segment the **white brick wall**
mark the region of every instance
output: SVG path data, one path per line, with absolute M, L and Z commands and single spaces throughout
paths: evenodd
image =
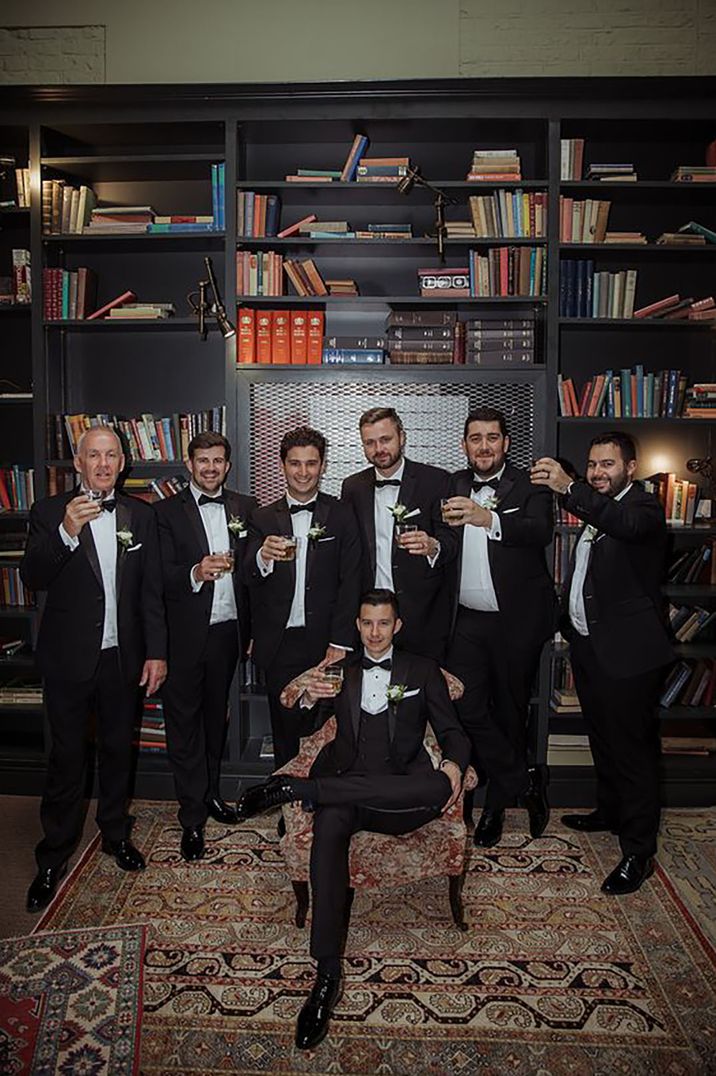
M 18 27 L 0 28 L 0 84 L 50 84 L 105 83 L 105 26 L 56 26 L 51 27 Z

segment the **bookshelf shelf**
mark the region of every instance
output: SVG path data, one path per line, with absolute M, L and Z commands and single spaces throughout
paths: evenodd
M 212 231 L 169 233 L 119 233 L 89 234 L 81 233 L 45 234 L 41 237 L 44 244 L 65 246 L 69 244 L 81 243 L 106 246 L 122 249 L 128 244 L 141 243 L 183 243 L 193 247 L 205 245 L 216 246 L 223 244 L 225 237 L 224 231 Z
M 321 183 L 242 179 L 236 182 L 237 189 L 275 191 L 342 191 L 362 192 L 366 191 L 397 194 L 397 181 L 393 183 L 339 182 Z M 509 182 L 477 182 L 431 179 L 431 183 L 439 188 L 476 192 L 480 190 L 506 189 L 545 190 L 548 186 L 548 180 L 528 180 Z M 432 194 L 424 189 L 416 186 L 410 193 L 411 198 L 422 197 L 426 200 L 432 200 Z
M 266 246 L 289 247 L 313 247 L 317 246 L 336 247 L 359 247 L 363 250 L 378 246 L 394 248 L 397 253 L 408 253 L 415 247 L 435 247 L 436 241 L 435 236 L 413 237 L 406 239 L 343 239 L 339 237 L 335 239 L 286 238 L 268 237 L 252 238 L 237 236 L 237 246 L 262 248 Z M 498 245 L 527 246 L 545 246 L 547 242 L 546 238 L 518 237 L 501 236 L 488 238 L 445 238 L 445 247 L 488 247 Z
M 639 180 L 627 182 L 621 181 L 584 181 L 561 181 L 560 190 L 587 192 L 593 193 L 599 190 L 608 190 L 612 195 L 617 191 L 635 192 L 654 191 L 688 195 L 693 198 L 696 193 L 702 192 L 706 193 L 716 191 L 716 183 L 702 183 L 676 182 L 665 180 Z
M 53 330 L 90 332 L 97 331 L 104 332 L 119 331 L 174 331 L 197 330 L 197 317 L 172 317 L 164 319 L 144 319 L 108 318 L 92 320 L 76 320 L 72 319 L 45 321 L 43 325 L 46 330 Z
M 712 418 L 705 418 L 699 419 L 680 416 L 673 417 L 659 416 L 622 416 L 618 418 L 606 416 L 558 416 L 557 420 L 559 424 L 607 424 L 611 426 L 618 424 L 651 423 L 668 424 L 687 424 L 691 427 L 713 425 L 716 419 Z
M 266 305 L 286 304 L 313 307 L 323 304 L 333 305 L 349 303 L 353 305 L 373 304 L 421 306 L 426 305 L 438 305 L 448 307 L 474 305 L 508 305 L 519 304 L 523 306 L 530 304 L 541 304 L 547 302 L 547 296 L 510 296 L 459 298 L 438 297 L 434 299 L 419 296 L 397 295 L 382 295 L 374 294 L 354 296 L 310 296 L 306 297 L 291 295 L 265 296 L 240 295 L 235 298 L 240 304 Z
M 531 372 L 538 372 L 546 370 L 544 364 L 526 364 L 519 366 L 478 365 L 473 363 L 458 364 L 448 363 L 392 363 L 387 360 L 383 363 L 332 363 L 310 364 L 280 364 L 242 363 L 237 366 L 237 376 L 241 376 L 242 372 L 259 371 L 270 376 L 274 371 L 278 375 L 284 375 L 289 372 L 294 373 L 298 376 L 325 376 L 346 375 L 355 370 L 360 370 L 363 377 L 368 376 L 372 373 L 383 378 L 387 375 L 400 376 L 407 368 L 412 376 L 436 376 L 458 381 L 474 377 L 479 379 L 482 371 L 500 371 L 512 377 L 528 378 Z
M 667 583 L 661 588 L 665 596 L 673 600 L 677 600 L 685 602 L 696 601 L 700 602 L 707 601 L 711 602 L 716 601 L 716 587 L 708 584 L 671 584 Z
M 6 206 L 0 206 L 0 215 L 6 215 L 10 216 L 17 215 L 26 215 L 30 213 L 30 207 Z
M 0 315 L 30 314 L 31 309 L 31 304 L 23 303 L 2 303 L 0 306 Z
M 647 329 L 652 329 L 656 331 L 687 331 L 692 330 L 711 331 L 714 327 L 706 321 L 696 321 L 687 319 L 641 318 L 618 319 L 614 318 L 570 318 L 560 317 L 557 322 L 561 327 L 583 329 L 608 329 L 612 328 Z
M 5 618 L 14 618 L 28 620 L 34 620 L 38 612 L 37 608 L 24 606 L 14 606 L 0 605 L 0 617 Z
M 627 251 L 630 256 L 635 255 L 687 257 L 693 256 L 716 256 L 716 244 L 692 245 L 659 244 L 654 242 L 649 242 L 645 244 L 615 243 L 593 243 L 589 244 L 561 243 L 559 248 L 561 253 L 587 253 L 601 257 L 612 253 L 621 258 Z
M 0 397 L 0 406 L 4 405 L 6 406 L 31 405 L 33 401 L 33 397 L 31 395 L 23 398 Z
M 716 657 L 716 643 L 694 642 L 689 643 L 674 643 L 674 651 L 678 658 L 686 658 L 701 659 L 705 658 Z

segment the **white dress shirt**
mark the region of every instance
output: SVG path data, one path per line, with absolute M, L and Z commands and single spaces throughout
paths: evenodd
M 570 589 L 568 606 L 570 621 L 577 632 L 584 637 L 589 636 L 589 631 L 584 600 L 583 590 L 595 535 L 586 526 L 580 537 L 575 550 L 575 564 Z M 629 483 L 613 500 L 618 501 L 627 493 L 633 483 Z
M 488 541 L 501 541 L 502 535 L 499 515 L 491 510 L 492 522 L 489 528 L 466 524 L 463 529 L 462 564 L 459 599 L 459 603 L 473 610 L 495 612 L 500 611 L 490 569 L 489 558 Z M 496 493 L 490 485 L 483 488 L 471 491 L 470 497 L 477 504 L 485 506 Z M 504 467 L 490 480 L 498 482 L 504 472 Z
M 203 492 L 190 481 L 190 489 L 198 508 L 206 536 L 210 553 L 227 551 L 231 549 L 231 541 L 228 529 L 224 504 L 222 500 L 217 506 L 205 503 L 199 506 L 199 499 Z M 210 625 L 238 619 L 232 573 L 228 572 L 214 581 L 214 588 L 210 618 Z M 194 565 L 190 572 L 190 581 L 193 591 L 198 592 L 203 587 L 204 581 L 194 579 Z
M 291 607 L 286 628 L 305 627 L 305 598 L 306 566 L 308 547 L 308 532 L 312 525 L 313 511 L 302 511 L 290 515 L 292 531 L 297 540 L 295 559 L 295 584 Z M 262 576 L 266 577 L 274 571 L 274 561 L 264 562 L 259 549 L 256 555 L 257 566 Z M 286 500 L 289 507 L 305 503 L 296 500 L 286 493 Z
M 101 650 L 118 646 L 116 576 L 118 547 L 116 533 L 116 518 L 115 512 L 101 511 L 99 516 L 84 525 L 90 527 L 99 562 L 104 594 L 104 617 Z M 59 532 L 63 542 L 67 547 L 74 551 L 80 546 L 80 538 L 69 535 L 62 522 L 59 527 Z M 115 495 L 113 490 L 106 494 L 106 499 L 112 499 Z M 81 488 L 80 493 L 86 491 Z
M 362 670 L 361 708 L 374 716 L 388 708 L 387 689 L 390 683 L 391 671 L 378 668 Z M 370 660 L 380 661 L 393 658 L 393 646 L 383 653 L 375 658 L 364 652 L 364 656 Z
M 392 561 L 395 520 L 390 510 L 399 500 L 400 486 L 387 486 L 374 488 L 374 520 L 376 543 L 376 567 L 374 584 L 376 588 L 383 588 L 394 590 L 392 571 Z M 389 479 L 402 482 L 405 466 L 404 458 L 395 473 Z M 376 469 L 375 474 L 375 481 L 382 481 L 386 479 Z

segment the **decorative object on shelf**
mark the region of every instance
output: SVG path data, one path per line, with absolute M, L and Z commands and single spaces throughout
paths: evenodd
M 208 279 L 198 281 L 198 292 L 190 293 L 187 298 L 198 319 L 197 327 L 201 339 L 206 341 L 208 334 L 208 328 L 206 322 L 207 317 L 213 316 L 216 320 L 224 338 L 229 339 L 236 335 L 236 330 L 229 320 L 221 296 L 217 280 L 213 268 L 212 259 L 205 255 L 204 260 Z M 207 299 L 207 291 L 211 289 L 212 303 Z
M 701 475 L 708 482 L 708 497 L 701 499 L 695 516 L 703 520 L 714 519 L 713 507 L 716 502 L 716 477 L 714 473 L 713 456 L 698 458 L 691 458 L 686 461 L 686 468 L 691 473 Z
M 445 194 L 445 192 L 428 181 L 421 176 L 419 166 L 415 165 L 397 182 L 396 190 L 402 195 L 409 195 L 415 185 L 421 186 L 428 190 L 434 195 L 436 239 L 437 250 L 440 260 L 444 262 L 444 246 L 446 235 L 445 208 L 446 204 L 459 204 L 456 200 Z

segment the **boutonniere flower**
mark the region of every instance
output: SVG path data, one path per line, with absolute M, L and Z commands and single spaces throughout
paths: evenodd
M 499 499 L 496 494 L 492 494 L 482 502 L 482 507 L 483 507 L 489 510 L 492 510 L 496 509 L 499 503 Z
M 398 502 L 392 506 L 388 506 L 388 510 L 393 516 L 396 522 L 402 522 L 420 513 L 420 509 L 418 508 L 411 510 L 405 505 Z
M 307 533 L 308 540 L 316 541 L 326 534 L 326 527 L 320 524 L 314 524 L 309 529 Z
M 232 515 L 228 521 L 227 526 L 232 535 L 237 536 L 244 535 L 247 531 L 247 526 L 246 522 L 237 516 Z
M 118 530 L 116 533 L 117 540 L 122 549 L 126 551 L 135 544 L 133 534 L 131 530 Z
M 386 689 L 386 694 L 388 703 L 394 705 L 402 701 L 405 696 L 407 689 L 407 685 L 403 684 L 389 684 Z
M 598 534 L 598 528 L 590 524 L 587 524 L 584 531 L 583 536 L 585 542 L 593 542 Z

